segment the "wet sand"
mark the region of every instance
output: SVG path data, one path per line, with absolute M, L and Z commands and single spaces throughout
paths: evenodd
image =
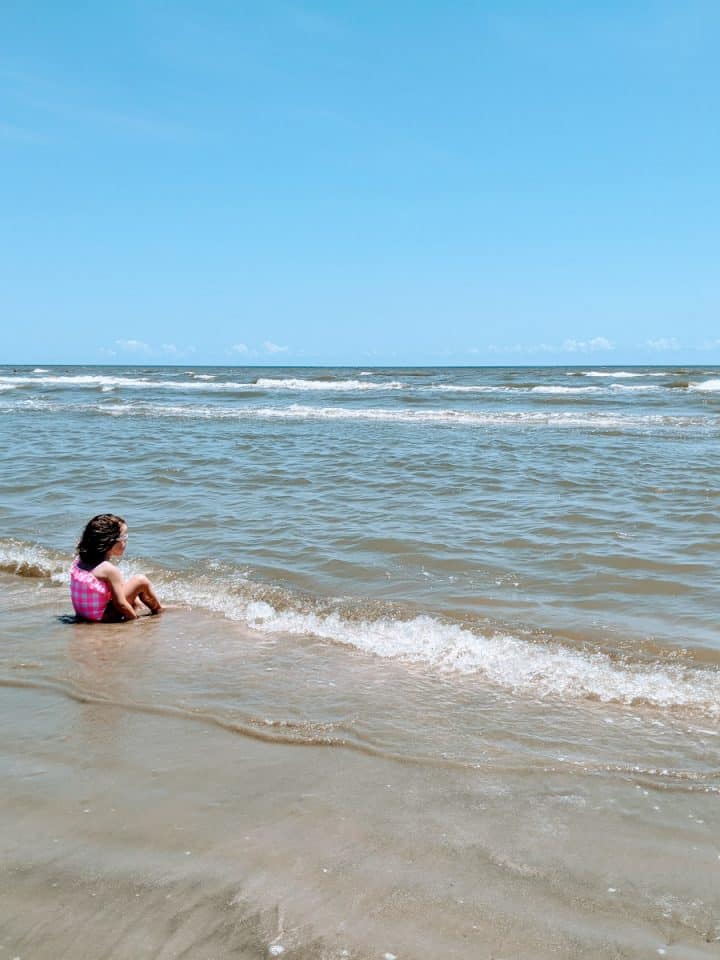
M 202 715 L 164 709 L 160 703 L 114 705 L 103 691 L 95 698 L 63 683 L 38 680 L 39 667 L 27 642 L 28 657 L 5 670 L 0 689 L 2 736 L 0 819 L 0 941 L 5 957 L 82 960 L 156 958 L 292 957 L 503 958 L 711 958 L 720 950 L 719 859 L 715 793 L 645 787 L 634 777 L 576 776 L 571 769 L 426 763 L 369 755 L 347 747 L 285 743 L 224 728 Z M 20 583 L 3 608 L 5 635 L 43 636 L 46 648 L 68 656 L 77 630 L 57 618 L 67 600 Z M 184 629 L 221 630 L 222 620 L 180 610 L 137 627 L 103 626 L 101 642 L 131 658 L 140 643 L 160 645 Z

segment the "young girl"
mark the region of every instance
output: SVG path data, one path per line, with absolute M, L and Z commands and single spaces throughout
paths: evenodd
M 77 546 L 78 555 L 70 571 L 70 587 L 73 606 L 79 618 L 91 621 L 108 621 L 131 620 L 137 618 L 136 601 L 140 600 L 155 614 L 161 612 L 162 607 L 148 578 L 143 575 L 136 575 L 124 581 L 121 573 L 112 561 L 121 558 L 125 551 L 128 535 L 128 527 L 123 519 L 111 514 L 97 515 L 89 521 Z

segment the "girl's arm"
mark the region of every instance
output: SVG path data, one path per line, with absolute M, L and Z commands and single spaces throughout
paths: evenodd
M 126 599 L 124 587 L 124 581 L 121 573 L 112 563 L 104 562 L 101 569 L 96 569 L 95 576 L 108 582 L 112 593 L 112 600 L 113 604 L 118 611 L 128 619 L 137 619 L 137 615 L 133 607 Z

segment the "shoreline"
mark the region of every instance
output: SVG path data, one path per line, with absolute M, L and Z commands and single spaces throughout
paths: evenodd
M 18 687 L 0 686 L 0 720 L 4 734 L 0 774 L 7 787 L 0 799 L 0 937 L 13 956 L 45 960 L 71 954 L 75 960 L 200 957 L 266 957 L 282 946 L 284 957 L 365 960 L 387 955 L 422 960 L 473 958 L 598 960 L 611 957 L 644 958 L 665 949 L 667 957 L 698 960 L 716 955 L 719 906 L 710 894 L 717 879 L 716 796 L 699 788 L 689 793 L 627 774 L 584 774 L 571 763 L 549 766 L 501 757 L 459 768 L 370 756 L 338 745 L 268 742 L 209 723 L 189 706 L 183 715 L 164 710 L 162 689 L 181 635 L 212 631 L 201 650 L 218 648 L 232 623 L 180 612 L 135 625 L 76 630 L 54 618 L 67 598 L 24 582 L 3 608 L 4 634 L 18 639 L 18 649 L 46 646 L 70 676 L 79 666 L 91 673 L 101 697 L 26 687 L 43 663 L 41 656 L 17 662 Z M 147 675 L 158 711 L 141 713 L 105 699 L 126 675 Z M 529 738 L 534 729 L 517 713 L 515 735 Z M 277 662 L 271 645 L 265 649 L 263 671 Z M 217 669 L 232 670 L 235 661 L 218 661 Z

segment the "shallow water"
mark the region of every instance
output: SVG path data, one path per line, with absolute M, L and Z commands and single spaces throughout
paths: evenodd
M 133 729 L 147 722 L 170 745 L 178 724 L 200 724 L 212 739 L 217 763 L 197 755 L 197 735 L 188 735 L 183 790 L 200 777 L 218 804 L 218 828 L 232 829 L 222 798 L 240 789 L 228 764 L 233 742 L 259 743 L 307 780 L 337 793 L 329 813 L 320 800 L 309 819 L 339 824 L 349 809 L 370 819 L 337 895 L 347 912 L 363 883 L 362 855 L 383 832 L 383 807 L 373 799 L 389 770 L 403 770 L 405 795 L 392 810 L 393 828 L 416 843 L 397 888 L 415 889 L 436 860 L 448 885 L 454 872 L 487 886 L 484 903 L 460 896 L 457 935 L 445 930 L 446 892 L 426 890 L 364 942 L 358 917 L 351 948 L 371 956 L 391 928 L 413 956 L 464 955 L 462 936 L 472 934 L 471 902 L 494 950 L 526 956 L 507 930 L 520 930 L 539 956 L 645 956 L 664 948 L 669 956 L 704 956 L 719 935 L 717 805 L 720 788 L 720 671 L 717 453 L 720 436 L 720 369 L 382 369 L 0 368 L 0 432 L 4 448 L 0 518 L 3 642 L 0 646 L 0 692 L 5 699 L 28 698 L 23 716 L 64 710 L 126 716 Z M 88 516 L 107 510 L 123 515 L 131 527 L 125 570 L 150 572 L 163 598 L 180 606 L 165 617 L 114 628 L 63 622 L 70 611 L 66 580 L 75 542 Z M 337 912 L 323 896 L 290 896 L 268 853 L 262 897 L 247 901 L 261 912 L 292 902 L 296 926 L 305 912 L 325 918 L 298 938 L 299 948 L 333 932 Z M 142 797 L 142 738 L 133 732 L 118 772 Z M 377 907 L 389 895 L 380 859 L 364 886 Z M 84 763 L 81 747 L 46 753 L 49 766 Z M 227 863 L 213 853 L 203 882 L 225 884 Z M 425 930 L 427 952 L 397 932 L 405 924 Z M 196 823 L 197 842 L 214 848 L 213 827 Z M 335 760 L 292 762 L 299 747 Z M 506 934 L 489 920 L 493 901 L 507 919 Z M 298 858 L 314 856 L 320 842 L 315 834 Z M 279 801 L 291 832 L 294 808 Z M 556 926 L 543 925 L 549 897 Z M 101 755 L 87 761 L 102 779 Z M 483 836 L 478 862 L 471 835 Z

